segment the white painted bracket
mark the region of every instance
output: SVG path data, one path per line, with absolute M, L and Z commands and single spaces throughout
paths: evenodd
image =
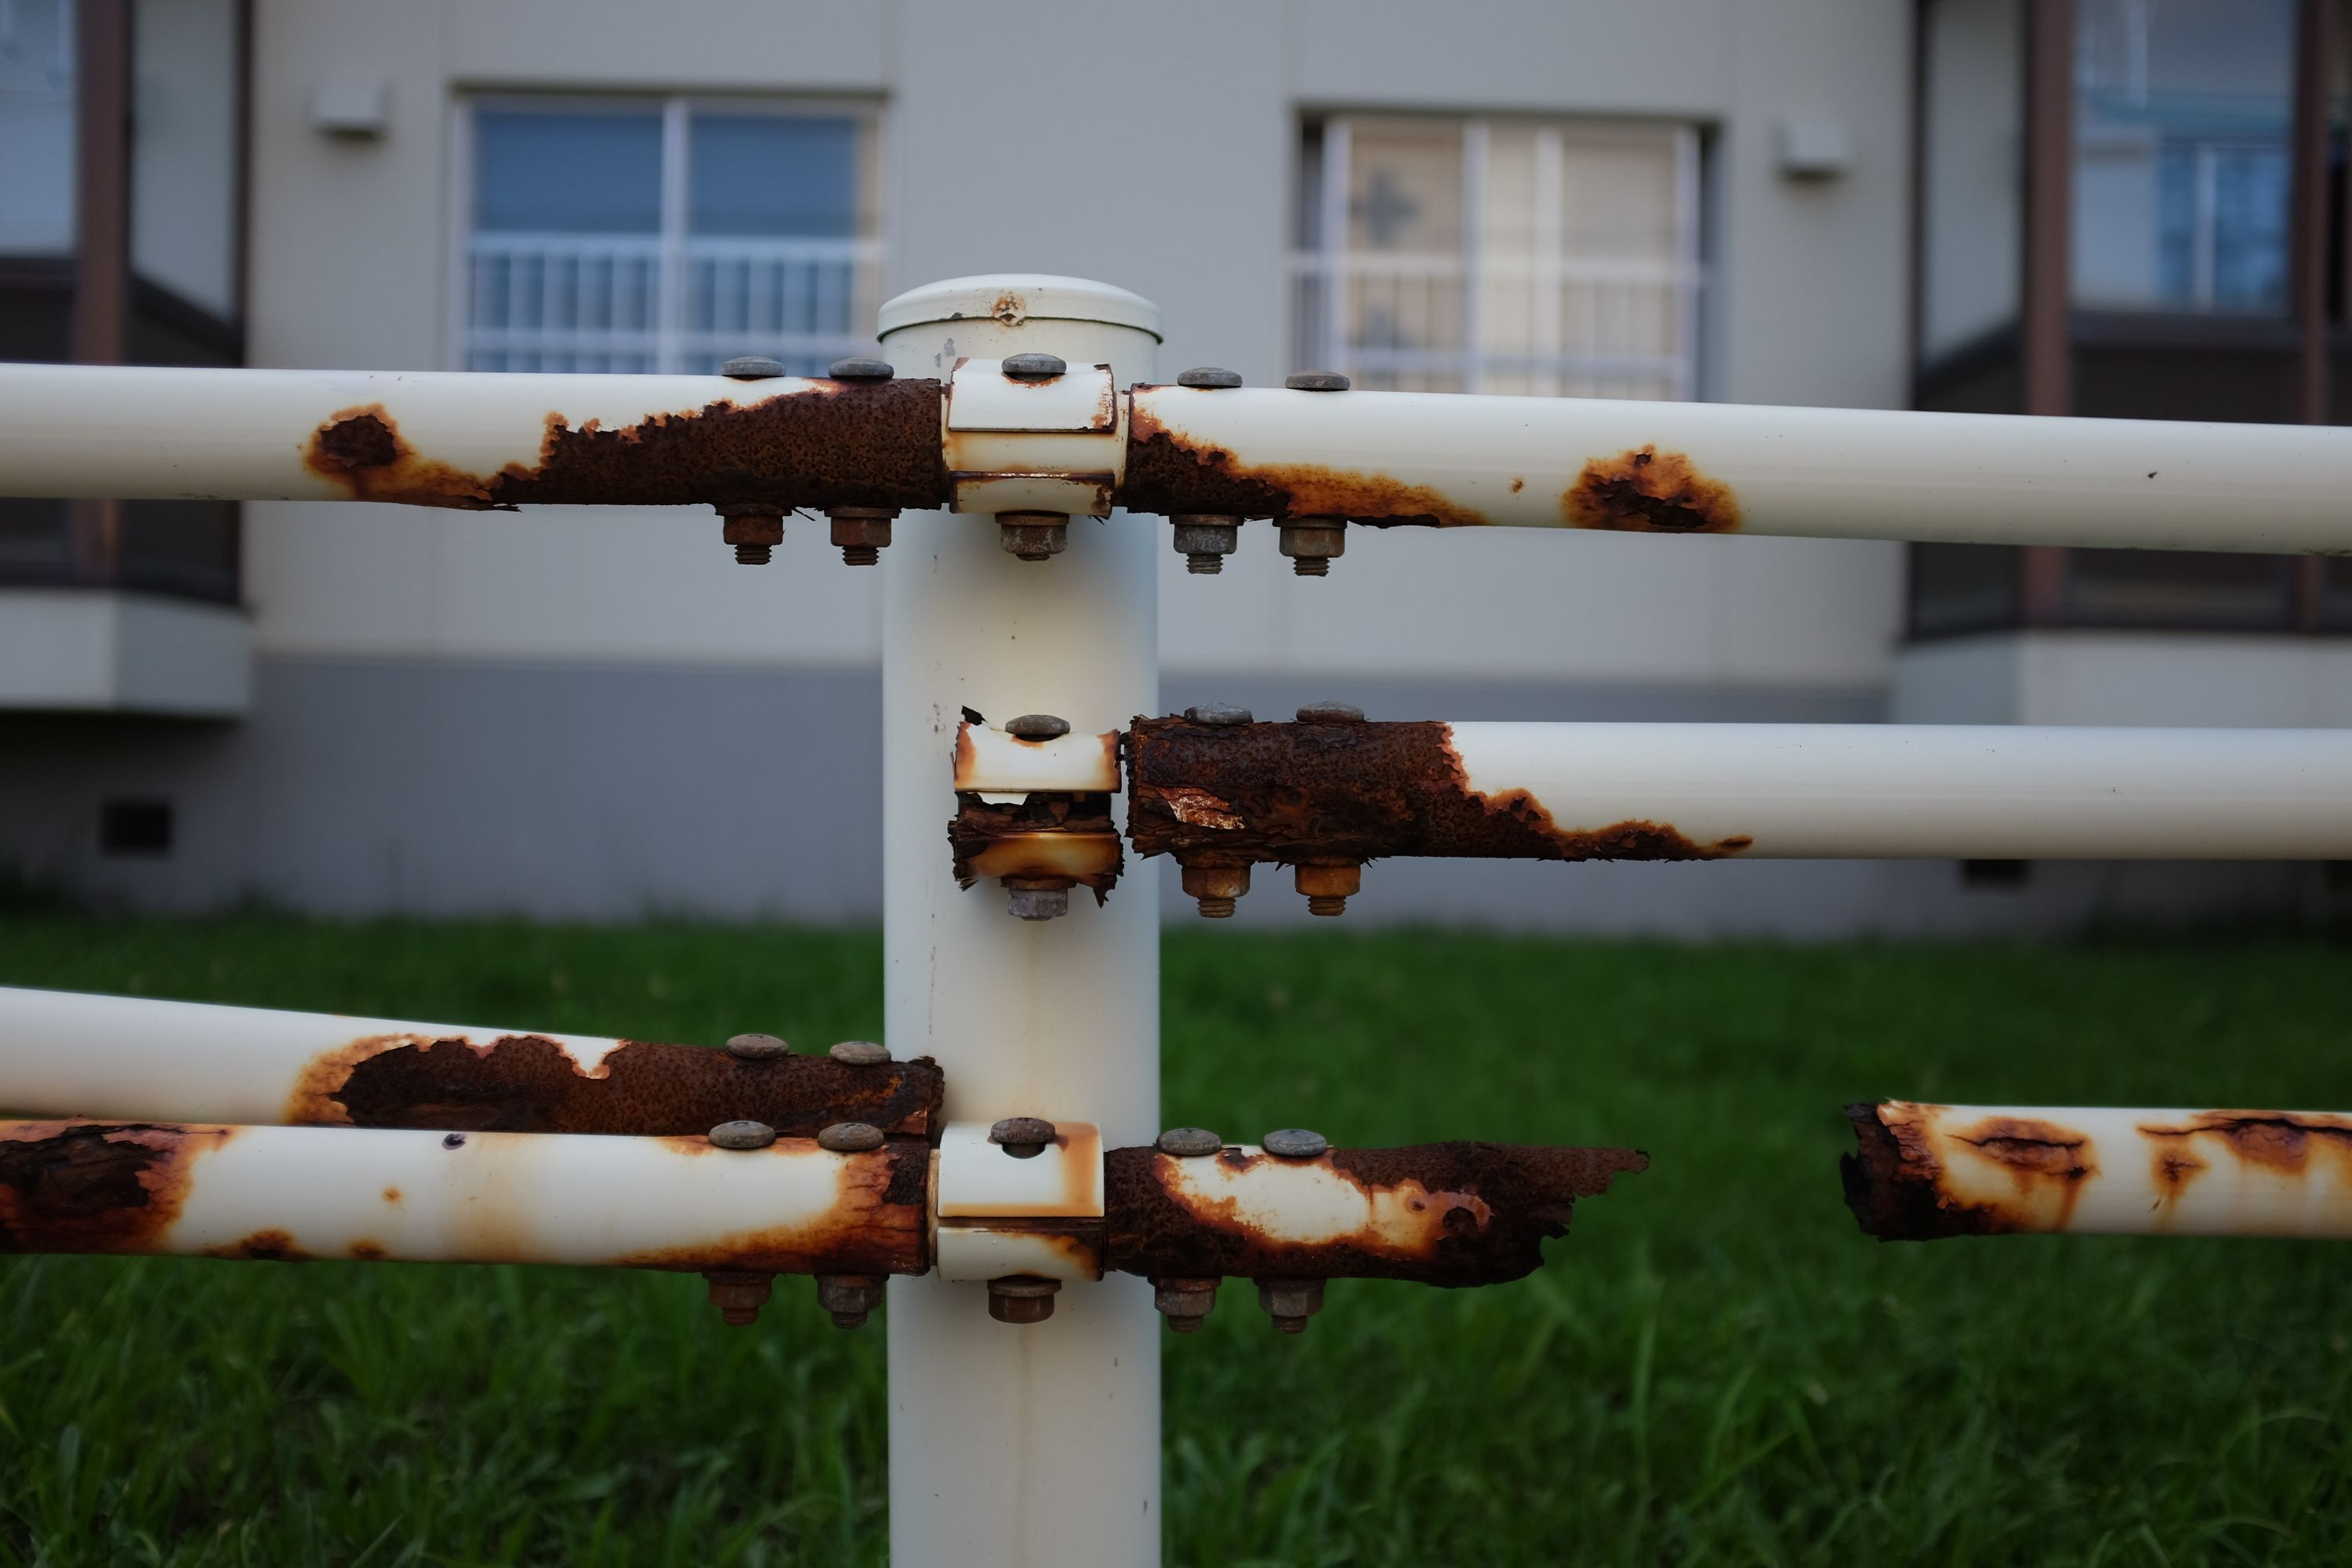
M 1109 514 L 1113 492 L 1124 473 L 1126 407 L 1108 363 L 1070 366 L 1062 375 L 1041 379 L 1007 377 L 1001 360 L 961 359 L 950 374 L 945 404 L 943 437 L 955 512 L 1034 511 L 1101 517 Z
M 1016 1158 L 988 1140 L 991 1123 L 958 1121 L 944 1128 L 934 1166 L 933 1212 L 937 1217 L 935 1256 L 941 1279 L 979 1281 L 1015 1273 L 1073 1280 L 1099 1280 L 1104 1184 L 1103 1146 L 1098 1127 L 1086 1122 L 1056 1122 L 1056 1139 L 1034 1158 Z

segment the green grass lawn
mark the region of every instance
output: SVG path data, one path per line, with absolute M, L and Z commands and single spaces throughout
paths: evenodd
M 1645 1147 L 1654 1168 L 1586 1205 L 1538 1277 L 1477 1292 L 1343 1282 L 1303 1340 L 1273 1335 L 1244 1285 L 1229 1287 L 1204 1335 L 1165 1338 L 1168 1560 L 1175 1564 L 2352 1563 L 2352 1255 L 2338 1244 L 2040 1237 L 1885 1247 L 1861 1237 L 1839 1198 L 1843 1101 L 1890 1094 L 1963 1101 L 2341 1107 L 2352 1103 L 2352 951 L 2279 942 L 2004 946 L 1691 947 L 1391 933 L 1231 937 L 1183 932 L 1166 942 L 1166 1118 L 1243 1136 L 1300 1122 L 1349 1144 L 1476 1138 Z M 694 1278 L 580 1270 L 21 1258 L 0 1259 L 0 1561 L 20 1563 L 879 1563 L 886 1535 L 882 1335 L 835 1331 L 795 1288 L 751 1331 L 723 1330 Z M 0 921 L 0 982 L 711 1042 L 755 1027 L 811 1046 L 881 1029 L 879 940 L 785 929 L 110 921 L 29 914 Z

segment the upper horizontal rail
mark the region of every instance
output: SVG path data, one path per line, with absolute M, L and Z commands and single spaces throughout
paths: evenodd
M 1128 438 L 1083 476 L 1130 510 L 1210 518 L 1340 519 L 1374 525 L 1497 526 L 2325 553 L 2352 553 L 2352 429 L 1450 395 L 1138 385 L 1126 395 Z M 954 494 L 938 381 L 250 370 L 0 364 L 0 495 L 127 499 L 365 500 L 474 509 L 545 503 L 941 507 Z

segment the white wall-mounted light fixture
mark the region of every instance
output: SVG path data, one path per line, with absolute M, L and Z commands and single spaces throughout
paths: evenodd
M 341 72 L 322 79 L 313 93 L 310 123 L 320 134 L 342 140 L 372 141 L 383 138 L 389 130 L 390 81 L 383 76 Z

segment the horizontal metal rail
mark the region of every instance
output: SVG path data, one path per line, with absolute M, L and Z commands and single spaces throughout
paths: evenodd
M 841 1060 L 824 1055 L 770 1053 L 745 1057 L 680 1045 L 16 988 L 0 988 L 0 1111 L 47 1116 L 548 1132 L 698 1136 L 727 1120 L 757 1119 L 786 1136 L 810 1136 L 835 1122 L 865 1122 L 892 1133 L 929 1131 L 944 1091 L 940 1071 L 932 1061 Z
M 2284 1110 L 1951 1106 L 1892 1101 L 1848 1107 L 1859 1147 L 1841 1162 L 1847 1200 L 1864 1231 L 1884 1240 L 1923 1240 L 1961 1236 L 2058 1232 L 2148 1235 L 2247 1235 L 2320 1238 L 2352 1237 L 2352 1114 Z
M 1015 421 L 1021 487 L 1004 452 L 969 474 L 970 426 L 948 418 L 949 391 L 939 381 L 350 372 L 0 364 L 0 495 L 381 500 L 475 509 L 546 503 L 839 508 L 1035 508 L 1066 492 L 1185 519 L 1192 527 L 1252 517 L 1393 525 L 1496 526 L 2329 553 L 2352 551 L 2352 429 L 1398 393 L 1138 385 L 1117 400 L 1124 416 L 1088 427 L 1126 436 L 1107 445 Z M 977 407 L 999 362 L 973 362 L 955 373 Z

